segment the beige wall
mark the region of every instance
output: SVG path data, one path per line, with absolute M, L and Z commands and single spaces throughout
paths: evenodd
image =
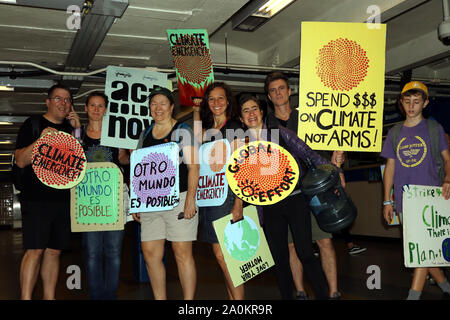
M 348 182 L 346 186 L 346 191 L 353 201 L 358 211 L 358 215 L 351 229 L 351 235 L 357 235 L 374 236 L 394 238 L 401 238 L 401 226 L 396 226 L 388 227 L 383 218 L 382 217 L 382 204 L 383 200 L 382 195 L 382 182 L 375 182 L 359 181 L 357 182 Z

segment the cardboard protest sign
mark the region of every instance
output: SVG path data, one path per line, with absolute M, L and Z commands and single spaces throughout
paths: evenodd
M 244 219 L 232 224 L 232 213 L 226 216 L 213 222 L 213 224 L 230 276 L 235 287 L 253 278 L 259 274 L 273 266 L 274 262 L 263 231 L 259 223 L 257 211 L 255 206 L 248 206 L 244 208 Z
M 386 25 L 377 25 L 377 28 L 369 28 L 367 24 L 361 23 L 301 22 L 301 45 L 298 134 L 313 150 L 334 150 L 380 152 L 382 145 L 382 136 L 384 97 L 385 51 L 386 31 Z
M 206 143 L 201 146 L 199 150 L 200 158 L 200 164 L 199 181 L 196 193 L 196 203 L 198 207 L 213 206 L 221 206 L 225 201 L 228 194 L 228 184 L 225 173 L 226 169 L 226 164 L 230 156 L 231 148 L 228 140 L 223 139 L 217 141 Z
M 84 177 L 87 163 L 85 154 L 81 145 L 72 135 L 60 131 L 57 133 L 50 133 L 45 135 L 38 139 L 32 151 L 31 162 L 32 167 L 36 175 L 41 182 L 50 187 L 58 189 L 68 189 L 78 184 Z
M 299 176 L 299 169 L 297 163 L 290 153 L 280 146 L 274 143 L 266 141 L 255 141 L 236 149 L 233 153 L 227 165 L 226 175 L 230 187 L 237 196 L 245 201 L 255 205 L 271 205 L 287 197 L 294 189 L 297 183 Z
M 180 105 L 187 106 L 193 106 L 193 97 L 202 98 L 207 86 L 214 81 L 212 62 L 209 47 L 209 41 L 207 31 L 203 29 L 179 29 L 177 30 L 167 30 L 168 38 L 171 46 L 171 50 L 175 66 L 178 83 L 178 92 Z
M 166 87 L 170 89 L 166 74 L 140 69 L 108 66 L 105 87 L 105 93 L 109 99 L 108 107 L 102 123 L 102 128 L 101 145 L 129 149 L 135 149 L 137 145 L 139 136 L 142 130 L 149 127 L 152 119 L 150 113 L 148 98 L 150 92 L 155 86 Z
M 172 142 L 136 150 L 131 154 L 130 165 L 130 213 L 136 213 L 158 211 L 170 210 L 179 205 L 179 148 L 176 143 Z
M 393 217 L 392 220 L 388 223 L 391 227 L 392 226 L 400 225 L 400 219 L 398 213 L 394 210 L 393 215 Z M 382 178 L 383 179 L 384 179 L 385 165 L 381 165 L 380 167 Z M 395 204 L 394 194 L 393 196 L 394 191 L 392 187 L 391 191 L 390 196 L 391 194 L 391 198 L 394 202 Z
M 114 163 L 106 162 L 97 162 L 93 163 L 88 163 L 86 173 L 83 180 L 76 186 L 71 189 L 71 228 L 72 232 L 102 231 L 119 230 L 124 230 L 123 199 L 123 176 L 120 170 Z
M 414 185 L 405 185 L 403 188 L 403 230 L 404 262 L 406 267 L 429 267 L 450 266 L 450 200 L 445 200 L 442 194 L 442 187 L 437 187 Z

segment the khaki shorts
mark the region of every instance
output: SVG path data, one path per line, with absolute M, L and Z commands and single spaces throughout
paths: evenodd
M 315 241 L 325 239 L 332 238 L 332 234 L 324 231 L 318 226 L 316 219 L 312 213 L 311 214 L 311 226 L 312 240 Z M 293 240 L 290 228 L 288 228 L 288 243 L 293 243 Z
M 198 219 L 198 208 L 197 213 L 192 219 L 178 219 L 179 213 L 183 211 L 187 192 L 180 193 L 180 200 L 179 205 L 168 211 L 150 212 L 140 213 L 141 229 L 141 242 L 156 240 L 166 239 L 169 241 L 193 241 L 197 240 Z
M 312 213 L 311 214 L 311 224 L 312 240 L 315 241 L 325 239 L 330 239 L 332 238 L 332 234 L 324 231 L 318 226 L 316 219 Z

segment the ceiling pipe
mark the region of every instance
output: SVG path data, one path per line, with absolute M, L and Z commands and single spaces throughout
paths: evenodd
M 17 61 L 0 61 L 0 64 L 13 65 L 21 65 L 32 66 L 39 69 L 43 70 L 55 75 L 66 76 L 89 76 L 104 72 L 106 71 L 106 68 L 104 68 L 89 72 L 67 72 L 54 70 L 31 62 Z
M 444 21 L 450 20 L 450 16 L 449 5 L 448 0 L 443 0 L 443 7 Z
M 54 70 L 31 62 L 19 61 L 0 61 L 0 65 L 23 65 L 32 66 L 56 75 L 65 76 L 89 76 L 104 72 L 105 72 L 107 68 L 104 68 L 89 72 L 67 72 Z M 232 64 L 214 63 L 212 67 L 225 68 L 232 68 L 246 70 L 251 70 L 276 71 L 274 70 L 281 71 L 299 73 L 299 68 L 286 68 L 266 66 L 248 65 L 236 64 Z M 167 73 L 171 73 L 175 72 L 175 69 L 163 69 L 155 67 L 146 67 L 145 69 L 153 71 Z
M 88 72 L 67 72 L 54 70 L 40 65 L 35 63 L 22 61 L 4 61 L 0 60 L 0 65 L 22 65 L 31 66 L 45 71 L 52 74 L 62 76 L 79 76 L 83 77 L 95 75 L 101 73 L 106 72 L 107 68 L 103 68 Z M 238 70 L 250 70 L 273 71 L 278 71 L 295 73 L 299 73 L 299 68 L 288 68 L 265 66 L 248 65 L 236 64 L 232 64 L 214 63 L 212 67 L 219 68 L 230 68 Z M 166 73 L 174 73 L 176 69 L 165 69 L 154 67 L 147 67 L 143 68 L 151 71 Z M 432 83 L 436 83 L 435 79 L 419 78 L 413 77 L 413 80 Z M 385 78 L 387 80 L 399 81 L 400 77 L 398 76 L 386 75 Z M 443 84 L 450 84 L 450 80 L 439 80 L 438 83 Z

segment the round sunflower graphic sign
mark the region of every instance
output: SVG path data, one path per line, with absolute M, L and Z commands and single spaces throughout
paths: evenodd
M 287 197 L 294 189 L 297 183 L 299 176 L 299 169 L 297 163 L 290 153 L 280 146 L 274 143 L 266 141 L 254 141 L 235 150 L 230 159 L 227 166 L 226 174 L 229 185 L 231 189 L 238 197 L 245 201 L 255 205 L 268 205 L 273 204 Z
M 81 144 L 71 135 L 61 131 L 57 133 L 50 133 L 43 136 L 37 141 L 32 151 L 32 156 L 31 161 L 32 167 L 36 175 L 41 182 L 50 187 L 58 189 L 68 189 L 74 187 L 83 180 L 87 166 L 87 160 Z

